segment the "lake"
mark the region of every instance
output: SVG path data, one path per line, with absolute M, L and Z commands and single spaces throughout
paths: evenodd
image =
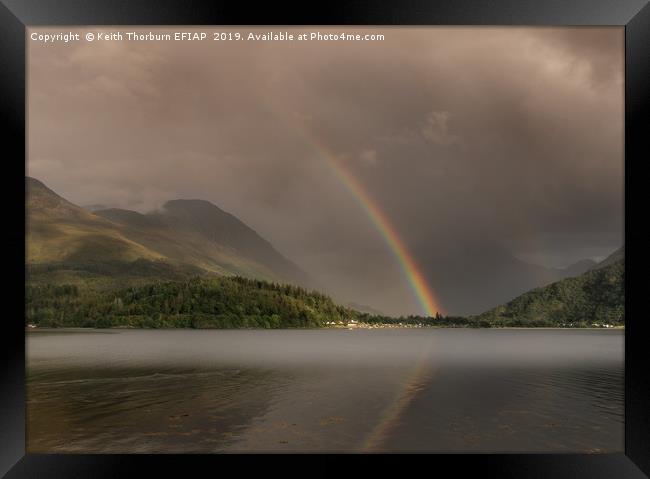
M 624 331 L 618 330 L 486 329 L 327 329 L 319 330 L 39 330 L 27 332 L 27 448 L 28 452 L 119 453 L 300 452 L 622 452 L 624 435 Z

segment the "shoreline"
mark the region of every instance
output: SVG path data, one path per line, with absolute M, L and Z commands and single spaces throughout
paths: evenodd
M 366 327 L 362 326 L 350 327 L 340 326 L 338 327 L 302 328 L 147 328 L 125 327 L 98 328 L 88 327 L 63 327 L 59 328 L 47 327 L 33 327 L 25 328 L 25 332 L 50 331 L 97 331 L 142 330 L 162 330 L 166 331 L 175 330 L 187 330 L 202 331 L 206 330 L 217 331 L 234 331 L 238 330 L 259 331 L 287 331 L 310 330 L 363 330 L 386 329 L 442 329 L 451 330 L 464 329 L 471 330 L 625 330 L 625 326 L 599 327 L 491 327 L 487 328 L 483 327 L 464 327 L 432 326 L 378 326 Z

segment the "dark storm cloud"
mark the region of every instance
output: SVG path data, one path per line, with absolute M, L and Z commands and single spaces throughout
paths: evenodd
M 426 29 L 381 28 L 385 42 L 280 43 L 218 42 L 29 44 L 29 172 L 77 204 L 107 204 L 146 211 L 171 198 L 205 198 L 240 217 L 315 276 L 343 300 L 370 304 L 393 314 L 420 311 L 393 258 L 352 195 L 342 185 L 313 141 L 314 137 L 352 171 L 394 223 L 416 257 L 461 255 L 459 245 L 476 242 L 504 245 L 514 254 L 553 258 L 553 265 L 604 254 L 622 243 L 623 147 L 623 30 L 618 28 L 434 28 Z M 446 271 L 427 272 L 439 282 Z

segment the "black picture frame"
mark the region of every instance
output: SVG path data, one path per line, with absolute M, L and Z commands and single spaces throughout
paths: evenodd
M 649 321 L 641 310 L 646 281 L 640 282 L 648 265 L 646 243 L 641 229 L 633 230 L 633 213 L 642 219 L 643 207 L 633 207 L 633 194 L 642 192 L 646 177 L 643 167 L 649 151 L 650 125 L 650 7 L 647 0 L 500 0 L 461 0 L 438 2 L 415 0 L 400 2 L 361 1 L 325 2 L 287 8 L 266 2 L 252 7 L 245 2 L 148 0 L 0 0 L 0 110 L 4 126 L 2 199 L 4 207 L 5 279 L 3 302 L 11 306 L 4 318 L 0 335 L 2 364 L 0 376 L 0 474 L 8 478 L 29 477 L 125 477 L 149 475 L 155 471 L 186 476 L 194 471 L 204 470 L 214 474 L 222 473 L 224 462 L 237 461 L 240 474 L 252 467 L 252 462 L 237 455 L 36 455 L 25 453 L 25 341 L 24 312 L 25 204 L 20 195 L 24 193 L 25 160 L 26 26 L 109 25 L 219 25 L 223 24 L 262 25 L 547 25 L 557 26 L 616 25 L 625 26 L 625 260 L 626 282 L 625 379 L 625 454 L 538 454 L 418 455 L 419 466 L 433 474 L 445 469 L 461 475 L 471 471 L 486 477 L 516 478 L 640 478 L 650 474 L 650 383 L 646 367 L 649 355 L 645 342 Z M 368 466 L 386 463 L 386 456 L 362 455 L 359 460 Z M 321 456 L 309 456 L 323 466 L 322 472 L 338 472 Z M 275 463 L 281 456 L 265 456 L 262 460 Z

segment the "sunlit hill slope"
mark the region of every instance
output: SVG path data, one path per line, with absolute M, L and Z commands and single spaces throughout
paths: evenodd
M 271 244 L 234 216 L 206 201 L 198 200 L 175 200 L 167 202 L 159 211 L 146 214 L 120 209 L 108 209 L 91 212 L 73 204 L 60 196 L 36 179 L 26 177 L 27 199 L 27 267 L 35 281 L 46 275 L 48 281 L 59 282 L 72 276 L 78 277 L 87 274 L 100 274 L 104 276 L 153 276 L 170 279 L 198 274 L 235 275 L 308 286 L 312 280 L 302 270 L 275 250 Z

